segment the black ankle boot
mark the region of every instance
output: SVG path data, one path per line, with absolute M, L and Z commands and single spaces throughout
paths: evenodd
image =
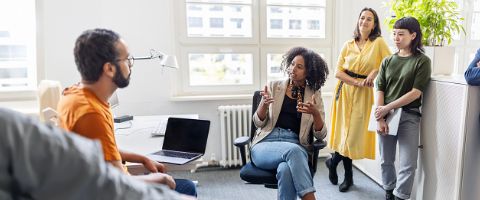
M 347 192 L 349 189 L 353 184 L 353 176 L 352 161 L 351 159 L 347 157 L 343 157 L 343 162 L 345 170 L 345 178 L 343 182 L 339 187 L 339 191 L 342 192 Z
M 334 185 L 337 185 L 338 183 L 338 174 L 337 176 L 336 166 L 333 166 L 332 159 L 330 158 L 328 158 L 325 162 L 327 169 L 328 167 L 329 173 L 329 178 L 330 182 Z
M 395 200 L 395 196 L 393 194 L 393 189 L 391 190 L 386 190 L 386 192 L 385 196 L 386 200 Z
M 330 182 L 334 185 L 337 185 L 338 183 L 338 177 L 337 173 L 336 168 L 337 167 L 339 162 L 342 160 L 343 156 L 341 156 L 338 152 L 334 152 L 336 153 L 332 154 L 331 153 L 332 157 L 327 159 L 325 162 L 327 169 L 328 167 L 329 173 L 329 178 Z
M 341 192 L 347 192 L 349 189 L 353 184 L 353 179 L 345 178 L 345 179 L 342 183 L 341 185 L 340 183 L 339 190 Z

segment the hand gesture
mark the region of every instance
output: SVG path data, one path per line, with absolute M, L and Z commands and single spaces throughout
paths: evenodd
M 264 90 L 263 90 L 259 93 L 261 94 L 263 103 L 262 106 L 267 107 L 273 102 L 274 102 L 274 101 L 269 92 L 268 93 L 268 88 L 265 84 Z
M 312 95 L 310 100 L 309 100 L 306 102 L 302 103 L 298 103 L 297 106 L 297 111 L 303 113 L 311 114 L 313 115 L 319 112 L 318 111 L 316 108 L 316 105 L 317 103 L 315 99 L 315 95 Z
M 377 133 L 378 133 L 383 136 L 384 136 L 388 135 L 389 129 L 388 124 L 384 121 L 386 120 L 382 119 L 377 121 Z
M 150 159 L 146 157 L 145 156 L 142 162 L 142 163 L 146 169 L 153 173 L 161 172 L 162 173 L 166 173 L 166 167 L 162 164 Z
M 378 121 L 384 117 L 384 116 L 390 112 L 390 110 L 385 107 L 387 106 L 378 106 L 375 111 L 375 117 L 377 121 Z

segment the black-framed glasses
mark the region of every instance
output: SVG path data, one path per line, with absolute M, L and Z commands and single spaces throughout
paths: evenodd
M 124 59 L 117 59 L 115 60 L 116 62 L 121 61 L 127 60 L 128 61 L 128 65 L 130 69 L 131 68 L 133 67 L 135 58 L 132 56 L 130 56 Z

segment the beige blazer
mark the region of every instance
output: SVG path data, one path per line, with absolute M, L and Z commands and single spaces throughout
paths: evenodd
M 263 121 L 259 119 L 256 110 L 253 116 L 253 121 L 257 129 L 253 140 L 251 145 L 252 147 L 267 136 L 275 127 L 275 125 L 277 122 L 285 95 L 286 89 L 288 85 L 288 80 L 284 80 L 282 81 L 276 81 L 269 83 L 268 89 L 272 96 L 275 101 L 269 105 L 266 117 Z M 299 137 L 300 143 L 303 146 L 309 151 L 313 150 L 312 149 L 311 145 L 308 141 L 310 131 L 313 127 L 313 116 L 310 114 L 302 114 L 301 121 Z M 305 87 L 305 100 L 310 99 L 315 92 L 315 96 L 317 104 L 316 106 L 320 113 L 323 120 L 325 119 L 325 115 L 323 101 L 321 97 L 321 90 L 314 91 L 309 87 Z M 327 129 L 325 123 L 321 131 L 314 131 L 314 137 L 318 139 L 324 139 L 327 134 Z M 260 104 L 260 106 L 263 102 L 263 97 Z

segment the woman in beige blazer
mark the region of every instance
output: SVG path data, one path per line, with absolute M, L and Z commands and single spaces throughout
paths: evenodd
M 252 143 L 251 155 L 252 161 L 257 167 L 268 170 L 276 170 L 278 183 L 278 199 L 295 200 L 297 196 L 303 199 L 315 199 L 313 181 L 308 165 L 308 154 L 312 149 L 308 136 L 312 133 L 316 139 L 323 139 L 327 133 L 324 121 L 324 109 L 320 89 L 325 82 L 328 72 L 328 68 L 324 60 L 316 53 L 311 50 L 301 47 L 297 47 L 292 49 L 284 55 L 281 68 L 289 74 L 289 80 L 271 82 L 263 89 L 261 102 L 253 116 L 254 125 L 258 128 Z

